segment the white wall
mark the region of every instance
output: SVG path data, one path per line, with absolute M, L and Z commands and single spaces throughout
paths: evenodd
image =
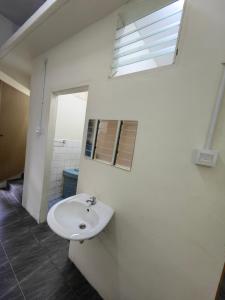
M 52 157 L 50 175 L 50 182 L 48 188 L 48 200 L 59 198 L 58 197 L 62 196 L 63 184 L 63 170 L 67 168 L 79 168 L 84 127 L 88 93 L 86 92 L 73 94 L 59 95 L 57 101 L 57 107 L 55 129 L 55 133 L 54 142 L 52 148 L 53 153 Z
M 83 130 L 85 121 L 85 117 L 87 102 L 87 92 L 82 93 L 73 94 L 65 95 L 60 95 L 58 98 L 58 104 L 56 122 L 55 139 L 82 140 L 83 134 Z
M 212 169 L 194 166 L 191 162 L 191 150 L 203 144 L 212 108 L 217 92 L 222 70 L 221 62 L 225 60 L 225 4 L 224 0 L 188 0 L 176 64 L 172 66 L 113 79 L 108 78 L 116 19 L 114 14 L 98 22 L 57 47 L 35 62 L 33 70 L 31 91 L 31 117 L 28 143 L 23 204 L 30 213 L 39 221 L 44 217 L 43 202 L 45 195 L 46 133 L 40 137 L 34 135 L 40 110 L 42 62 L 47 55 L 49 60 L 47 76 L 47 101 L 45 105 L 44 126 L 48 126 L 51 92 L 89 84 L 86 126 L 88 118 L 136 119 L 139 123 L 133 165 L 131 172 L 124 171 L 110 166 L 85 159 L 82 155 L 78 187 L 80 192 L 85 192 L 96 195 L 99 199 L 112 206 L 116 212 L 114 219 L 102 235 L 81 245 L 77 243 L 70 244 L 70 256 L 86 277 L 106 300 L 214 300 L 216 290 L 224 261 L 225 227 L 225 121 L 225 102 L 222 108 L 213 147 L 221 152 L 217 167 Z
M 9 37 L 18 29 L 18 26 L 13 23 L 8 19 L 4 17 L 4 16 L 0 14 L 0 46 L 6 42 Z

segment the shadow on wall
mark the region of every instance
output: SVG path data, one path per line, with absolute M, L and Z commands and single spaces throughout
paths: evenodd
M 70 246 L 69 256 L 78 268 L 83 271 L 87 279 L 91 278 L 93 285 L 98 288 L 102 295 L 108 293 L 111 295 L 111 299 L 123 299 L 123 285 L 131 287 L 126 292 L 126 297 L 124 294 L 124 298 L 128 299 L 127 296 L 130 295 L 131 300 L 136 284 L 133 280 L 132 274 L 126 269 L 124 263 L 127 259 L 128 253 L 124 259 L 119 252 L 118 247 L 119 240 L 116 235 L 118 223 L 119 213 L 116 213 L 111 220 L 102 233 L 96 237 L 81 244 L 71 241 Z M 96 271 L 104 273 L 104 288 L 97 275 L 95 276 Z M 137 251 L 134 249 L 130 249 L 130 252 Z M 101 256 L 96 254 L 101 253 Z
M 78 268 L 84 270 L 89 273 L 87 278 L 96 278 L 95 286 L 99 286 L 98 278 L 95 276 L 96 270 L 108 270 L 108 273 L 104 274 L 106 280 L 104 284 L 106 292 L 107 291 L 111 290 L 111 294 L 115 295 L 114 299 L 120 299 L 120 290 L 119 286 L 120 282 L 119 277 L 119 261 L 118 257 L 112 254 L 117 252 L 117 241 L 115 233 L 116 219 L 115 221 L 116 216 L 114 215 L 109 224 L 99 236 L 93 239 L 86 241 L 82 244 L 75 242 L 71 241 L 70 245 L 70 249 L 69 256 L 72 260 L 76 264 Z M 95 254 L 99 252 L 102 253 L 101 258 Z M 114 261 L 114 263 L 109 263 L 110 261 Z M 104 253 L 103 255 L 102 250 L 104 248 Z M 74 247 L 76 247 L 76 251 L 74 251 Z M 92 268 L 89 267 L 91 263 Z M 83 255 L 79 254 L 83 253 Z

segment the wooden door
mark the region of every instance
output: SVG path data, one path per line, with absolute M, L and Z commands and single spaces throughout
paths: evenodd
M 0 82 L 0 181 L 2 181 L 19 174 L 24 170 L 25 157 L 26 141 L 28 121 L 28 115 L 29 97 L 14 88 L 3 82 Z

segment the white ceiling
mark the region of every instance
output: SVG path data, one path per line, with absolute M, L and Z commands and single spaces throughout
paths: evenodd
M 31 71 L 32 60 L 36 57 L 65 40 L 66 39 L 77 33 L 89 25 L 109 14 L 128 1 L 126 0 L 56 0 L 58 5 L 54 11 L 52 10 L 50 16 L 49 14 L 42 18 L 32 26 L 32 30 L 25 30 L 25 34 L 21 35 L 21 38 L 16 38 L 10 47 L 6 46 L 3 52 L 0 48 L 0 67 L 3 71 L 12 76 L 23 84 L 28 87 Z M 21 31 L 28 23 L 27 21 L 21 28 Z M 46 3 L 51 0 L 47 0 Z
M 1 14 L 15 24 L 19 26 L 21 26 L 38 8 L 47 0 L 0 0 L 0 14 Z

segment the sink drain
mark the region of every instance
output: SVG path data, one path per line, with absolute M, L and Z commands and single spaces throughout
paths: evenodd
M 86 224 L 81 223 L 79 226 L 80 229 L 85 229 L 86 228 Z

